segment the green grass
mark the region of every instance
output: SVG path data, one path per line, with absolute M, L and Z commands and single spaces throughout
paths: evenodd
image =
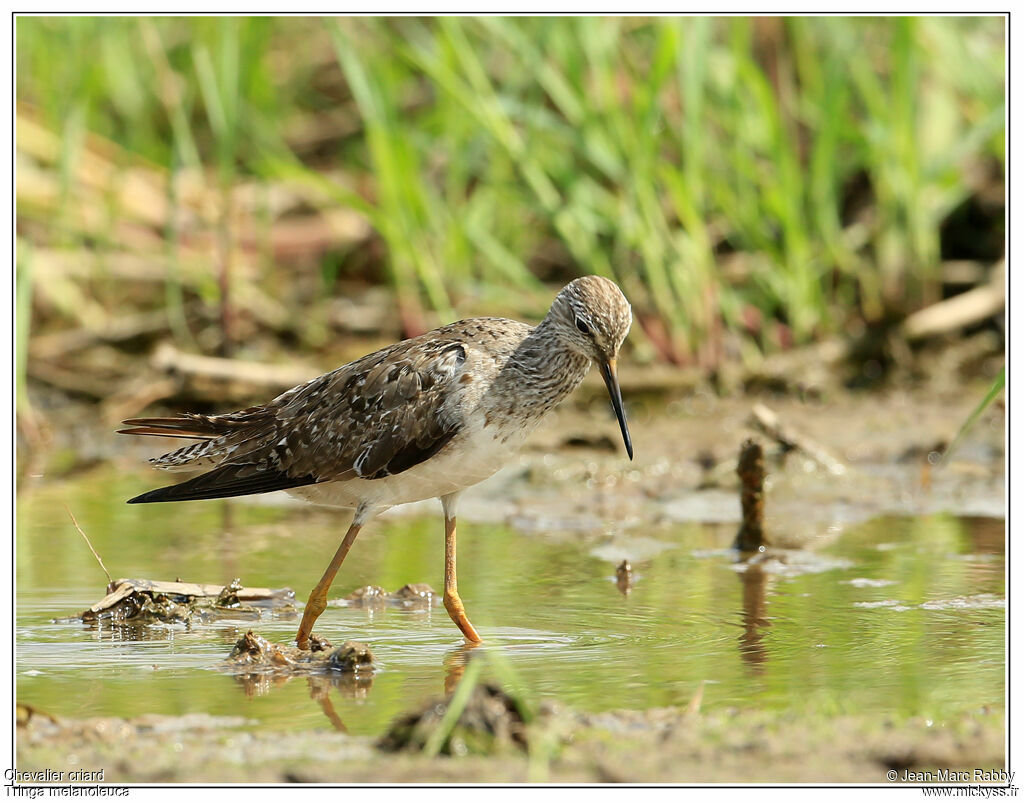
M 1005 365 L 996 377 L 985 395 L 961 426 L 952 442 L 942 455 L 942 460 L 948 462 L 964 436 L 975 424 L 980 416 L 1003 391 L 1005 386 Z
M 116 250 L 116 206 L 106 233 L 81 230 L 73 222 L 75 166 L 91 134 L 101 136 L 169 178 L 205 166 L 219 192 L 218 244 L 202 300 L 217 306 L 240 281 L 274 289 L 287 285 L 296 267 L 264 258 L 257 273 L 232 273 L 232 189 L 242 182 L 314 186 L 323 208 L 348 207 L 367 217 L 380 240 L 379 279 L 391 283 L 406 328 L 472 311 L 469 295 L 522 314 L 541 314 L 549 295 L 539 279 L 594 272 L 617 279 L 633 303 L 639 322 L 632 339 L 639 356 L 714 365 L 730 352 L 748 356 L 843 330 L 851 321 L 873 321 L 888 309 L 913 310 L 939 297 L 939 225 L 972 191 L 967 175 L 981 164 L 1005 162 L 1004 24 L 1002 18 L 445 18 L 441 19 L 189 18 L 17 18 L 19 108 L 59 136 L 59 203 L 41 210 L 19 197 L 19 215 L 35 222 L 26 240 L 61 247 Z M 358 262 L 351 253 L 324 254 L 322 304 Z M 151 303 L 166 304 L 180 338 L 186 274 L 169 269 L 167 291 Z M 301 143 L 294 130 L 327 121 L 340 131 L 318 150 Z M 319 317 L 307 299 L 280 295 L 281 302 L 293 317 Z M 845 209 L 858 179 L 870 189 L 858 215 Z M 98 278 L 88 290 L 110 309 L 110 288 Z

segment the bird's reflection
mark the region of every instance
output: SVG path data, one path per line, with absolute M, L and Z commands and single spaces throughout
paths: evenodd
M 264 673 L 247 673 L 234 675 L 235 682 L 241 689 L 248 700 L 268 695 L 275 688 L 280 687 L 288 683 L 293 678 L 286 675 Z
M 347 700 L 366 700 L 373 685 L 373 675 L 364 673 L 292 674 L 277 672 L 246 672 L 234 674 L 235 683 L 249 699 L 264 696 L 302 676 L 307 682 L 310 697 L 320 708 L 335 730 L 348 733 L 347 728 L 334 703 L 332 692 Z M 482 645 L 465 642 L 445 654 L 442 662 L 444 695 L 453 694 L 475 652 Z M 482 650 L 475 654 L 484 654 Z
M 328 676 L 316 675 L 307 677 L 307 681 L 311 699 L 318 702 L 324 714 L 337 731 L 347 733 L 348 729 L 336 711 L 330 696 L 331 689 L 339 690 L 342 697 L 350 699 L 366 699 L 373 682 L 372 676 L 354 675 Z
M 444 680 L 443 686 L 445 695 L 451 694 L 462 679 L 466 668 L 475 650 L 480 648 L 482 644 L 477 643 L 464 642 L 447 654 L 443 660 Z M 482 654 L 482 650 L 476 654 Z
M 310 698 L 318 704 L 321 710 L 336 730 L 348 733 L 347 728 L 335 707 L 331 695 L 333 690 L 344 699 L 361 700 L 367 698 L 373 683 L 373 675 L 364 673 L 355 674 L 334 672 L 330 674 L 304 674 L 309 690 Z M 275 689 L 286 685 L 298 677 L 304 675 L 260 672 L 253 672 L 234 675 L 234 680 L 248 699 L 267 695 Z
M 276 672 L 247 672 L 234 675 L 234 681 L 248 699 L 264 696 L 286 685 L 298 677 L 304 677 L 308 685 L 310 698 L 316 702 L 334 729 L 344 733 L 348 731 L 334 703 L 333 694 L 347 700 L 361 700 L 366 699 L 373 685 L 373 675 L 365 673 L 291 674 Z M 444 675 L 443 686 L 445 695 L 451 694 L 462 679 L 470 660 L 481 645 L 465 642 L 445 654 L 441 667 Z M 476 655 L 484 654 L 482 648 Z

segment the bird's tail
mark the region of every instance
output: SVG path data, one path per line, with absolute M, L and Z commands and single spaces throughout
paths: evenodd
M 249 436 L 254 427 L 268 417 L 268 411 L 258 407 L 221 415 L 207 415 L 188 413 L 175 417 L 149 418 L 135 418 L 122 421 L 128 428 L 117 430 L 122 434 L 171 437 L 197 440 L 201 441 L 178 449 L 150 460 L 154 467 L 170 471 L 184 471 L 205 470 L 215 467 L 242 440 Z
M 178 417 L 129 419 L 123 422 L 128 428 L 119 431 L 124 434 L 176 437 L 200 440 L 149 461 L 156 467 L 171 471 L 208 471 L 180 484 L 151 491 L 131 499 L 128 503 L 146 503 L 230 497 L 292 488 L 314 483 L 319 480 L 313 475 L 294 476 L 279 470 L 252 456 L 277 438 L 273 411 L 258 406 L 241 411 L 222 415 L 185 414 Z
M 122 434 L 160 436 L 209 440 L 225 434 L 224 416 L 210 416 L 194 414 L 185 414 L 177 417 L 133 418 L 121 422 L 130 428 L 117 430 Z

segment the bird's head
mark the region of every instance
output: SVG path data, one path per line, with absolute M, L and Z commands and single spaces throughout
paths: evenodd
M 597 363 L 601 371 L 619 422 L 627 452 L 632 460 L 633 452 L 617 378 L 617 359 L 619 350 L 631 326 L 632 318 L 630 305 L 617 285 L 608 279 L 597 276 L 584 276 L 573 281 L 561 290 L 553 302 L 546 321 L 568 347 Z

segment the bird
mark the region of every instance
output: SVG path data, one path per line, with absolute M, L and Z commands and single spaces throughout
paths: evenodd
M 594 362 L 602 374 L 630 461 L 633 449 L 617 373 L 618 354 L 632 322 L 631 306 L 615 282 L 601 276 L 581 276 L 559 290 L 544 319 L 536 326 L 501 317 L 466 318 L 384 348 L 284 392 L 268 403 L 224 414 L 182 413 L 174 417 L 128 418 L 119 433 L 192 439 L 199 441 L 150 460 L 155 467 L 170 471 L 205 471 L 187 481 L 147 492 L 127 500 L 131 504 L 225 498 L 280 490 L 320 505 L 355 509 L 353 520 L 322 577 L 310 592 L 295 639 L 299 649 L 309 649 L 314 624 L 326 607 L 328 590 L 361 529 L 373 516 L 396 505 L 439 497 L 445 521 L 445 573 L 443 603 L 450 617 L 471 645 L 483 640 L 469 619 L 458 591 L 456 568 L 456 517 L 463 490 L 486 479 L 514 457 L 530 433 L 558 403 L 578 387 Z

